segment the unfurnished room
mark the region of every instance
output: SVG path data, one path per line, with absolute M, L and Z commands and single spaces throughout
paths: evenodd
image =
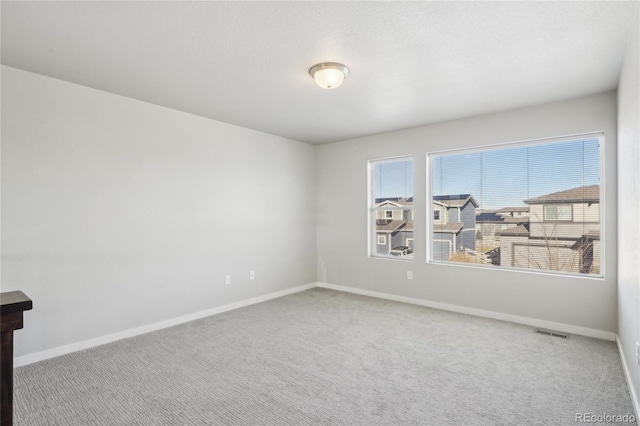
M 1 426 L 136 425 L 500 425 L 638 424 L 640 405 L 640 1 L 4 1 L 0 1 L 1 193 L 0 240 Z

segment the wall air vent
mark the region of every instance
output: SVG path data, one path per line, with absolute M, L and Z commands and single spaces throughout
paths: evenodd
M 535 329 L 535 333 L 546 335 L 554 337 L 558 337 L 560 338 L 567 339 L 569 335 L 556 331 L 549 330 L 543 329 Z

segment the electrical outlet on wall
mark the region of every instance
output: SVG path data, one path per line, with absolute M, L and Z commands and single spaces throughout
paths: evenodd
M 225 285 L 230 285 L 231 283 L 231 275 L 225 275 Z
M 250 272 L 249 276 L 250 280 L 255 280 L 255 271 L 250 271 Z
M 413 272 L 411 271 L 407 271 L 407 278 L 408 280 L 412 280 L 413 278 Z

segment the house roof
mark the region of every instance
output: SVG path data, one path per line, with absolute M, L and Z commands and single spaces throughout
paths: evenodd
M 376 232 L 394 232 L 402 227 L 407 223 L 403 220 L 395 220 L 389 221 L 381 220 L 377 220 L 376 225 Z
M 396 197 L 387 197 L 383 198 L 377 198 L 375 201 L 377 208 L 386 204 L 391 205 L 398 207 L 409 206 L 413 206 L 413 197 L 406 198 Z
M 467 202 L 471 202 L 476 208 L 480 206 L 471 194 L 456 194 L 454 195 L 443 195 L 433 196 L 433 201 L 445 206 L 450 207 L 463 207 Z
M 476 223 L 493 223 L 514 224 L 529 223 L 529 215 L 512 217 L 510 216 L 502 216 L 495 213 L 485 212 L 484 213 L 476 214 Z
M 528 223 L 529 221 L 529 215 L 522 215 L 524 216 L 520 216 L 512 217 L 510 216 L 504 217 L 504 222 L 502 223 L 509 224 Z
M 497 222 L 501 223 L 505 221 L 505 217 L 497 215 L 496 213 L 488 212 L 482 212 L 484 213 L 476 214 L 476 223 L 487 222 Z
M 506 213 L 507 212 L 529 212 L 530 208 L 527 206 L 521 206 L 519 207 L 506 207 L 496 210 L 496 212 Z
M 562 191 L 555 192 L 526 200 L 524 202 L 528 204 L 571 203 L 590 203 L 599 202 L 599 198 L 600 192 L 599 185 L 591 185 L 589 186 L 583 186 Z
M 524 224 L 520 224 L 520 225 L 513 227 L 505 229 L 501 231 L 496 232 L 496 235 L 509 236 L 528 236 L 529 234 L 529 230 L 528 230 L 526 225 Z
M 453 233 L 457 233 L 462 229 L 463 225 L 458 223 L 453 223 L 451 224 L 433 225 L 433 232 L 436 233 L 442 232 Z

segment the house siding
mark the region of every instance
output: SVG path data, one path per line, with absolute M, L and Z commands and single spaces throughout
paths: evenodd
M 450 254 L 453 250 L 453 234 L 449 233 L 437 233 L 433 232 L 433 261 L 445 261 L 449 259 Z
M 542 223 L 538 222 L 530 222 L 530 232 L 531 238 L 539 238 L 551 240 L 562 239 L 572 239 L 576 240 L 587 233 L 599 232 L 599 223 L 594 223 L 552 222 L 546 222 Z
M 413 236 L 413 232 L 411 231 L 407 231 L 402 233 L 404 234 L 404 238 L 403 236 L 404 244 L 413 250 L 414 248 Z
M 461 251 L 466 248 L 468 249 L 475 250 L 475 228 L 470 228 L 468 229 L 464 229 L 457 235 L 456 242 L 457 246 L 457 250 Z
M 378 210 L 376 215 L 377 219 L 384 220 L 402 220 L 403 218 L 403 210 L 394 210 L 388 209 L 390 210 Z M 393 216 L 390 218 L 387 217 L 386 214 L 387 211 L 392 211 Z
M 513 247 L 516 245 L 527 244 L 529 240 L 527 236 L 509 236 L 502 235 L 500 238 L 500 265 L 505 266 L 513 266 Z
M 413 239 L 413 231 L 404 231 L 400 230 L 391 234 L 385 233 L 377 233 L 376 238 L 376 242 L 375 255 L 379 255 L 386 256 L 390 255 L 390 251 L 395 247 L 400 246 L 407 246 L 413 249 L 413 243 L 409 244 L 407 240 L 409 239 Z M 381 235 L 386 235 L 386 245 L 377 245 L 377 237 Z
M 550 246 L 543 243 L 536 243 L 514 244 L 512 252 L 512 266 L 533 269 L 537 269 L 553 271 L 576 272 L 580 270 L 580 251 L 571 249 L 572 241 L 567 243 Z
M 469 202 L 462 208 L 461 213 L 460 221 L 464 226 L 464 228 L 469 229 L 474 229 L 476 221 L 475 209 L 473 204 Z
M 463 229 L 458 238 L 458 247 L 461 251 L 465 248 L 475 250 L 476 246 L 475 232 L 476 220 L 475 207 L 470 201 L 461 209 L 461 222 L 463 225 Z
M 391 249 L 398 246 L 404 245 L 404 232 L 397 232 L 391 235 Z
M 573 204 L 569 203 L 572 207 L 573 214 L 572 221 L 577 222 L 600 222 L 599 203 L 575 203 Z M 544 222 L 544 206 L 549 204 L 535 204 L 530 206 L 531 215 L 530 218 L 531 222 Z
M 461 223 L 458 219 L 458 210 L 460 209 L 456 208 L 452 207 L 452 208 L 447 209 L 446 213 L 447 217 L 447 222 L 445 223 Z
M 543 222 L 544 220 L 544 207 L 541 203 L 536 205 L 531 205 L 530 208 L 530 222 Z
M 573 204 L 573 220 L 577 222 L 594 222 L 598 223 L 600 220 L 600 207 L 599 203 L 594 203 L 588 204 L 583 203 L 579 204 Z
M 382 233 L 377 233 L 376 238 L 375 251 L 375 255 L 388 255 L 390 250 L 389 246 L 390 242 L 390 239 L 388 234 Z M 381 235 L 385 235 L 386 240 L 386 244 L 383 245 L 377 244 L 377 237 Z

